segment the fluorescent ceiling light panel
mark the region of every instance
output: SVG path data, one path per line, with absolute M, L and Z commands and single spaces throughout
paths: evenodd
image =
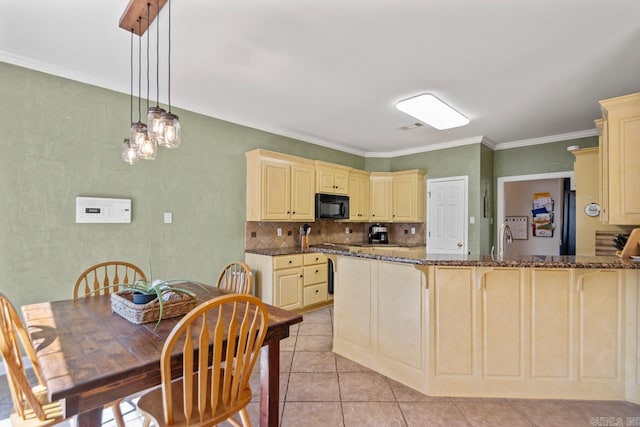
M 442 130 L 462 126 L 469 123 L 469 119 L 434 96 L 430 94 L 422 94 L 397 102 L 396 108 L 437 129 Z

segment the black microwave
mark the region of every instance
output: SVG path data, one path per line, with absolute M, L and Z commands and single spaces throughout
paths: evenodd
M 316 219 L 322 218 L 337 219 L 349 219 L 349 196 L 335 195 L 316 193 L 315 216 Z

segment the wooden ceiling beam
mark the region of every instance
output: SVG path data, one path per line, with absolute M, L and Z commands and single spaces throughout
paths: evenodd
M 140 36 L 144 34 L 149 26 L 154 20 L 167 1 L 168 0 L 130 0 L 119 22 L 119 27 L 124 29 L 129 32 L 133 30 L 135 34 Z M 149 20 L 147 23 L 147 5 L 150 4 L 149 13 Z M 138 18 L 142 18 L 139 26 L 138 24 Z

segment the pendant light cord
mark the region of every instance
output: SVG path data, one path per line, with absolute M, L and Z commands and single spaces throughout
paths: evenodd
M 138 58 L 138 81 L 139 85 L 138 89 L 138 122 L 141 123 L 141 35 L 139 34 Z M 139 17 L 138 20 L 139 33 L 141 32 L 141 17 Z
M 146 74 L 147 84 L 146 107 L 148 112 L 149 106 L 149 88 L 150 84 L 149 63 L 149 40 L 150 36 L 149 33 L 149 29 L 150 9 L 151 3 L 147 2 L 147 32 L 146 55 Z
M 156 91 L 157 89 L 156 96 L 157 94 L 156 103 L 156 107 L 159 107 L 159 86 L 160 88 L 159 79 L 159 60 L 160 62 L 159 56 L 160 52 L 159 47 L 160 21 L 160 17 L 159 0 L 156 0 L 156 9 L 157 13 L 156 18 L 157 23 L 156 52 Z
M 130 122 L 133 123 L 133 83 L 134 75 L 133 64 L 134 60 L 133 47 L 134 40 L 133 36 L 134 34 L 134 30 L 132 27 L 131 31 L 130 44 Z
M 171 113 L 171 0 L 168 0 L 168 112 Z

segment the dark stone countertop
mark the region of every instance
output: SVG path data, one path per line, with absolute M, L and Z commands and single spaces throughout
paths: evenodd
M 421 265 L 497 267 L 526 267 L 549 268 L 581 268 L 604 269 L 640 269 L 640 263 L 614 256 L 548 256 L 544 255 L 514 256 L 505 257 L 502 261 L 493 258 L 489 255 L 468 255 L 426 254 L 425 247 L 405 246 L 389 246 L 381 245 L 367 246 L 344 246 L 332 244 L 310 246 L 309 251 L 303 251 L 299 248 L 278 248 L 249 250 L 245 252 L 269 256 L 287 255 L 314 252 L 337 255 Z

